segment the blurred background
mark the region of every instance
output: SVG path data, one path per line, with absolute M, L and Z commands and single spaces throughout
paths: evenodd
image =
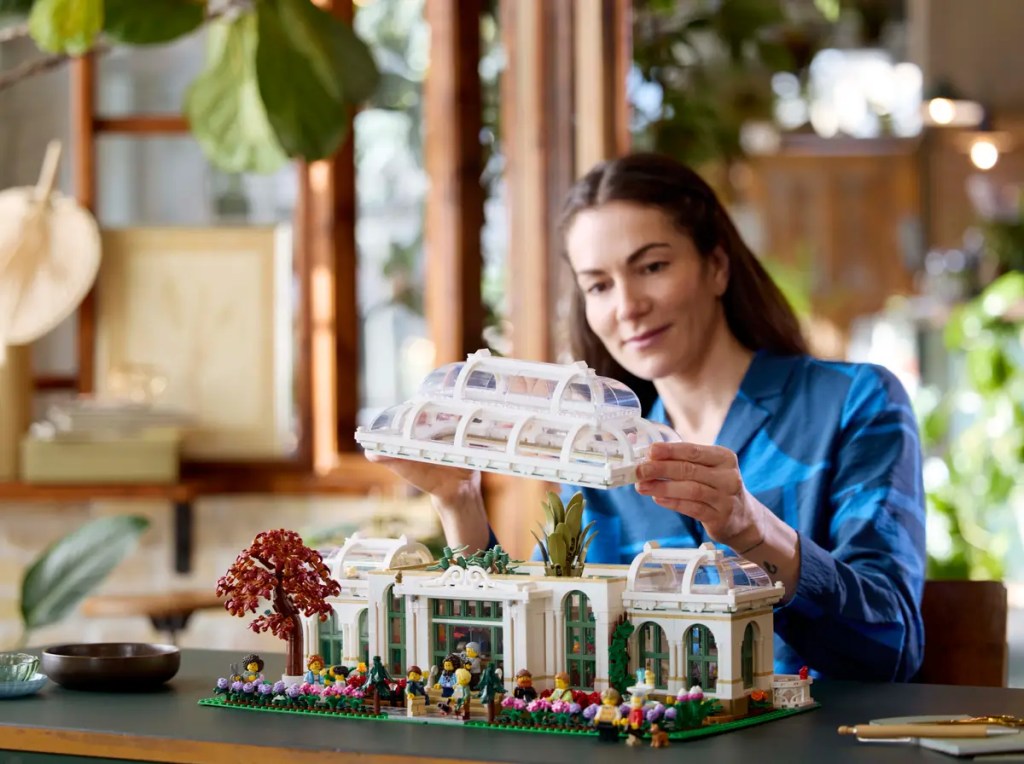
M 0 1 L 0 190 L 35 185 L 50 140 L 64 146 L 54 188 L 93 213 L 102 232 L 102 258 L 94 288 L 55 329 L 9 348 L 0 375 L 0 645 L 17 643 L 25 632 L 22 580 L 49 545 L 95 518 L 133 514 L 149 520 L 138 547 L 100 585 L 92 600 L 32 629 L 29 641 L 155 639 L 154 598 L 209 592 L 239 551 L 261 530 L 287 526 L 322 547 L 355 532 L 410 535 L 437 546 L 439 530 L 427 503 L 361 457 L 351 433 L 384 408 L 409 396 L 428 371 L 480 348 L 536 360 L 568 360 L 564 323 L 570 285 L 553 228 L 563 192 L 593 162 L 636 148 L 662 151 L 695 165 L 725 199 L 746 238 L 791 299 L 819 356 L 877 362 L 897 373 L 916 403 L 926 452 L 929 576 L 934 579 L 996 579 L 1007 583 L 1011 612 L 1011 685 L 1024 686 L 1023 647 L 1012 644 L 1024 602 L 1024 371 L 1020 337 L 1024 313 L 1024 88 L 1014 75 L 1024 64 L 1016 32 L 1024 26 L 1024 3 L 1002 0 L 317 0 L 366 45 L 378 71 L 346 86 L 373 92 L 357 109 L 319 117 L 326 145 L 289 144 L 281 115 L 316 101 L 315 69 L 295 64 L 272 104 L 257 54 L 257 76 L 279 146 L 252 129 L 218 133 L 214 118 L 224 45 L 254 43 L 241 26 L 252 4 L 222 0 L 180 33 L 126 32 L 111 27 L 69 58 L 24 21 L 32 2 Z M 532 544 L 523 517 L 539 511 L 539 484 L 486 475 L 488 506 L 497 535 L 514 556 L 528 556 Z M 201 598 L 177 637 L 182 645 L 280 650 Z

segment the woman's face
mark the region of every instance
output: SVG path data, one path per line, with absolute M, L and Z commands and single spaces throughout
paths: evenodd
M 719 299 L 728 285 L 728 261 L 720 251 L 703 259 L 690 237 L 678 229 L 661 209 L 625 202 L 611 202 L 579 212 L 566 233 L 567 254 L 584 298 L 588 324 L 613 357 L 623 367 L 642 379 L 655 380 L 685 371 L 701 361 L 706 352 L 718 322 L 725 320 Z

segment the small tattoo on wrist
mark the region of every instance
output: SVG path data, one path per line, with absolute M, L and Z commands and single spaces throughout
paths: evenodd
M 762 564 L 763 569 L 770 575 L 773 576 L 778 573 L 778 566 L 773 564 L 768 561 L 764 561 Z

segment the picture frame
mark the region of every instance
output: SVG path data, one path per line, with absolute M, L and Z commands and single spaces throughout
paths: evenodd
M 162 227 L 113 228 L 102 231 L 103 256 L 96 288 L 96 395 L 112 396 L 125 370 L 147 369 L 160 376 L 163 389 L 154 403 L 185 412 L 191 421 L 182 443 L 182 459 L 197 461 L 277 459 L 290 456 L 297 444 L 294 433 L 291 226 L 286 224 L 274 226 Z

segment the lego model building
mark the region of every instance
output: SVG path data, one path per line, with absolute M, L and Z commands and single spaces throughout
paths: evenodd
M 354 534 L 340 547 L 322 553 L 307 549 L 286 530 L 262 534 L 219 584 L 233 614 L 257 613 L 257 594 L 274 597 L 275 612 L 252 623 L 255 630 L 270 628 L 289 644 L 287 673 L 278 681 L 232 672 L 217 682 L 218 697 L 201 703 L 276 709 L 314 708 L 349 714 L 380 714 L 418 721 L 558 729 L 587 726 L 603 739 L 628 738 L 634 745 L 648 736 L 657 747 L 673 736 L 701 734 L 711 724 L 759 717 L 761 721 L 813 707 L 809 675 L 774 676 L 773 608 L 785 594 L 757 565 L 707 544 L 696 549 L 664 548 L 650 541 L 629 565 L 587 564 L 591 526 L 582 527 L 583 499 L 579 492 L 565 506 L 555 493 L 546 500 L 547 528 L 538 540 L 542 562 L 513 562 L 500 547 L 469 554 L 447 548 L 437 561 L 424 545 L 404 537 L 386 540 Z M 403 458 L 452 464 L 605 487 L 631 482 L 651 442 L 677 439 L 672 430 L 640 418 L 640 405 L 631 390 L 578 364 L 540 364 L 493 357 L 483 350 L 429 375 L 416 398 L 386 411 L 356 437 L 369 450 Z M 265 559 L 266 572 L 253 570 L 269 540 L 286 559 Z M 300 675 L 295 661 L 301 645 L 306 672 Z M 263 665 L 258 656 L 246 656 L 245 667 Z M 275 575 L 285 569 L 294 580 Z

